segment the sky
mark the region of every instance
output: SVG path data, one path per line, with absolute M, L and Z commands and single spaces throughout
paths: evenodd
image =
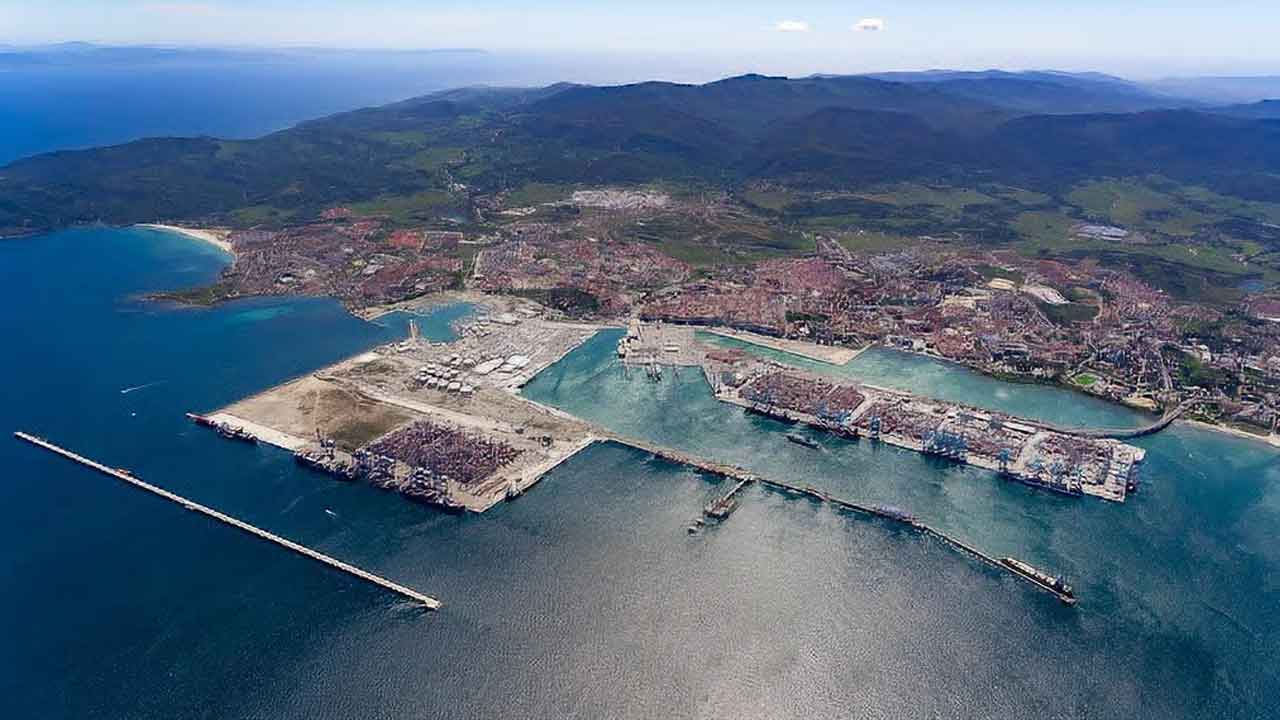
M 470 0 L 172 0 L 0 0 L 0 44 L 31 44 L 66 41 L 213 46 L 269 46 L 302 45 L 353 48 L 415 48 L 467 47 L 499 52 L 648 56 L 709 70 L 755 70 L 783 74 L 929 68 L 934 67 L 1101 70 L 1143 78 L 1175 74 L 1280 73 L 1280 3 L 1276 0 L 1159 0 L 794 0 L 713 2 L 704 0 Z

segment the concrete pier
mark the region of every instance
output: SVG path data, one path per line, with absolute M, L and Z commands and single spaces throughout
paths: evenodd
M 163 489 L 145 482 L 125 470 L 106 466 L 38 437 L 22 432 L 14 432 L 17 438 L 180 505 L 189 510 L 195 511 L 255 536 L 391 591 L 419 603 L 432 611 L 442 607 L 439 600 L 326 555 Z
M 601 433 L 603 439 L 644 451 L 672 462 L 688 465 L 708 473 L 736 480 L 736 484 L 722 499 L 731 499 L 749 484 L 758 483 L 793 496 L 804 497 L 838 508 L 906 525 L 924 534 L 933 536 L 959 551 L 1004 572 L 1009 573 L 1053 595 L 1066 604 L 1074 604 L 1077 600 L 1073 596 L 1048 587 L 1017 571 L 999 559 L 920 521 L 911 515 L 889 508 L 866 505 L 839 498 L 812 486 L 800 486 L 760 476 L 739 467 L 712 461 L 646 441 L 610 433 Z
M 836 497 L 811 486 L 802 487 L 779 481 L 762 478 L 758 480 L 764 485 L 794 495 L 807 496 L 815 500 L 843 509 L 907 525 L 927 535 L 931 535 L 956 549 L 996 568 L 1031 583 L 1038 588 L 1054 595 L 1064 603 L 1074 605 L 1076 600 L 1073 596 L 1042 584 L 1010 567 L 1010 565 L 944 532 L 930 526 L 909 515 L 878 506 L 869 506 Z
M 691 466 L 708 473 L 736 480 L 756 481 L 758 476 L 738 466 L 712 461 L 657 444 L 607 431 L 599 428 L 596 433 L 600 440 L 612 442 L 646 452 L 674 463 Z

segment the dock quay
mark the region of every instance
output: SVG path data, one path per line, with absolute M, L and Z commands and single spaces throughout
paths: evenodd
M 1060 432 L 1051 425 L 990 410 L 916 396 L 908 393 L 855 383 L 840 383 L 808 373 L 766 365 L 732 384 L 722 384 L 716 391 L 716 398 L 752 412 L 854 438 L 862 437 L 995 472 L 999 477 L 1073 496 L 1085 495 L 1122 503 L 1137 484 L 1136 471 L 1146 451 L 1113 438 L 1096 438 Z
M 1012 558 L 998 559 L 944 532 L 927 525 L 908 513 L 892 507 L 866 505 L 833 496 L 826 492 L 811 486 L 799 486 L 775 480 L 759 478 L 761 484 L 794 496 L 806 496 L 816 501 L 842 509 L 903 524 L 940 540 L 959 551 L 991 566 L 1020 578 L 1053 595 L 1066 604 L 1075 605 L 1076 599 L 1068 586 L 1044 581 L 1053 579 L 1038 571 L 1030 572 L 1021 568 L 1032 568 L 1027 564 Z
M 742 479 L 731 489 L 723 495 L 715 499 L 704 508 L 703 514 L 708 517 L 719 520 L 726 519 L 737 506 L 736 496 L 742 489 L 753 481 L 749 479 Z
M 631 447 L 676 463 L 692 466 L 704 472 L 737 481 L 734 487 L 704 508 L 704 515 L 724 521 L 736 506 L 736 495 L 749 485 L 756 483 L 794 497 L 803 497 L 844 510 L 901 524 L 938 539 L 953 548 L 996 569 L 1024 580 L 1053 595 L 1065 604 L 1074 605 L 1077 600 L 1068 586 L 1014 558 L 997 558 L 921 521 L 906 511 L 895 507 L 863 504 L 834 496 L 825 491 L 810 485 L 802 486 L 757 475 L 739 467 L 716 462 L 642 440 L 602 431 L 598 439 Z M 714 512 L 728 509 L 719 516 Z
M 106 466 L 39 437 L 23 432 L 14 432 L 16 438 L 136 487 L 257 537 L 393 592 L 414 601 L 431 610 L 438 610 L 442 605 L 439 600 L 304 546 L 139 479 L 128 470 Z
M 739 481 L 753 482 L 760 477 L 738 466 L 712 461 L 650 442 L 602 430 L 596 433 L 599 440 L 614 442 L 660 457 L 671 462 L 690 466 L 707 473 Z

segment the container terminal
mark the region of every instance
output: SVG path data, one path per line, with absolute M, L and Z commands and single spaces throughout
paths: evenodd
M 515 299 L 494 298 L 480 313 L 454 326 L 458 336 L 453 342 L 432 342 L 422 337 L 411 320 L 409 337 L 292 380 L 208 414 L 190 413 L 191 419 L 228 437 L 250 436 L 293 453 L 298 463 L 345 480 L 358 480 L 443 509 L 481 512 L 530 489 L 546 472 L 591 443 L 597 435 L 587 423 L 520 398 L 519 390 L 529 379 L 595 334 L 601 326 L 547 320 L 541 307 Z
M 1073 496 L 1087 495 L 1119 503 L 1137 486 L 1137 468 L 1145 457 L 1145 450 L 1116 439 L 1161 430 L 1176 417 L 1181 407 L 1146 428 L 1110 430 L 1072 430 L 996 412 L 859 383 L 843 383 L 775 361 L 759 359 L 743 351 L 708 347 L 697 342 L 690 327 L 633 322 L 617 350 L 625 365 L 648 367 L 698 365 L 720 401 L 743 406 L 746 410 L 793 423 L 801 423 L 850 439 L 864 438 L 986 469 L 1023 484 Z M 803 433 L 787 433 L 788 441 L 813 448 L 819 445 Z M 787 352 L 798 350 L 796 341 L 788 341 Z
M 733 489 L 710 502 L 690 527 L 691 534 L 731 516 L 745 487 L 755 484 L 913 527 L 995 567 L 1024 579 L 1070 603 L 1075 599 L 1066 583 L 1015 558 L 997 559 L 926 525 L 903 510 L 844 501 L 818 489 L 760 477 L 731 465 L 713 462 L 617 434 L 521 396 L 518 391 L 530 379 L 603 328 L 548 318 L 537 305 L 513 299 L 506 307 L 491 307 L 457 327 L 459 339 L 444 344 L 423 339 L 411 322 L 409 337 L 290 381 L 206 415 L 192 413 L 191 418 L 231 439 L 252 439 L 292 451 L 298 463 L 341 479 L 361 481 L 446 510 L 481 512 L 527 491 L 548 471 L 596 441 L 618 442 L 734 480 Z M 847 437 L 883 442 L 981 467 L 1024 483 L 1072 495 L 1090 495 L 1120 502 L 1133 487 L 1135 469 L 1144 451 L 1114 439 L 1071 435 L 1037 422 L 866 385 L 840 384 L 780 363 L 760 360 L 745 353 L 702 345 L 688 327 L 632 322 L 617 350 L 625 368 L 641 368 L 658 383 L 664 368 L 697 367 L 722 401 Z M 794 432 L 787 439 L 816 451 L 822 446 L 806 434 Z

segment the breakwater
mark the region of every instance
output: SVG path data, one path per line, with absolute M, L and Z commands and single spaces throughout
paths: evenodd
M 927 524 L 905 511 L 897 508 L 864 504 L 838 497 L 812 486 L 801 486 L 760 476 L 737 466 L 711 461 L 653 443 L 612 433 L 602 433 L 604 439 L 658 456 L 672 462 L 688 465 L 705 472 L 727 478 L 737 483 L 728 493 L 708 506 L 708 510 L 728 508 L 728 501 L 734 499 L 746 485 L 756 483 L 795 496 L 805 497 L 837 508 L 904 525 L 937 539 L 957 550 L 997 569 L 1011 574 L 1053 595 L 1067 605 L 1074 605 L 1077 599 L 1069 588 L 1044 581 L 1044 573 L 1029 573 L 1019 568 L 1026 565 L 1012 558 L 998 558 Z M 727 519 L 728 512 L 703 512 L 709 516 Z
M 398 594 L 421 604 L 428 609 L 435 610 L 442 606 L 439 600 L 304 546 L 171 492 L 145 482 L 123 469 L 106 466 L 41 438 L 24 432 L 14 432 L 16 438 L 124 482 L 211 518 L 304 556 Z

